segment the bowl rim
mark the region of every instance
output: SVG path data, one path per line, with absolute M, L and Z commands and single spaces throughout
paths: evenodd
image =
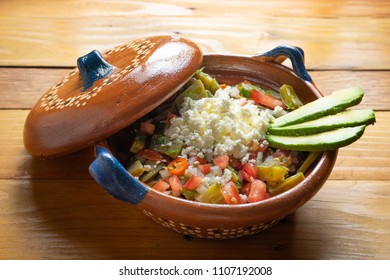
M 149 200 L 154 198 L 171 201 L 177 205 L 185 207 L 202 209 L 202 211 L 207 212 L 211 211 L 210 213 L 222 211 L 231 214 L 235 212 L 240 213 L 249 210 L 255 210 L 267 209 L 271 206 L 274 208 L 281 205 L 281 209 L 289 208 L 288 214 L 293 212 L 304 204 L 314 196 L 321 188 L 328 178 L 332 170 L 337 158 L 338 150 L 331 150 L 329 151 L 323 151 L 321 155 L 317 160 L 315 165 L 310 170 L 306 172 L 304 180 L 289 190 L 264 200 L 257 202 L 233 205 L 227 204 L 216 204 L 194 201 L 166 194 L 158 191 L 139 181 L 142 184 L 148 189 L 148 194 L 145 198 L 151 196 Z M 242 59 L 259 63 L 264 63 L 269 64 L 281 71 L 286 72 L 302 82 L 309 88 L 313 96 L 317 99 L 324 96 L 313 81 L 307 81 L 298 76 L 292 69 L 280 63 L 276 63 L 272 61 L 263 61 L 260 55 L 251 56 L 247 55 L 225 54 L 204 54 L 202 65 L 210 59 Z M 112 152 L 106 138 L 96 145 L 100 145 Z M 286 207 L 286 201 L 294 201 L 294 207 Z M 139 207 L 142 208 L 142 200 Z
M 282 193 L 257 202 L 232 205 L 228 204 L 217 204 L 201 202 L 196 201 L 174 196 L 160 192 L 141 182 L 144 185 L 155 195 L 174 200 L 178 203 L 186 205 L 190 207 L 193 206 L 202 206 L 202 208 L 213 209 L 236 209 L 241 211 L 247 208 L 267 208 L 269 204 L 275 205 L 276 204 L 284 204 L 286 199 L 291 200 L 301 198 L 306 194 L 304 193 L 310 194 L 309 199 L 320 189 L 331 173 L 335 160 L 337 157 L 338 150 L 331 151 L 327 151 L 322 154 L 317 161 L 318 161 L 311 171 L 307 174 L 305 176 L 304 180 L 292 188 Z M 318 173 L 321 169 L 325 170 L 321 177 L 317 177 Z M 316 182 L 320 178 L 320 183 Z

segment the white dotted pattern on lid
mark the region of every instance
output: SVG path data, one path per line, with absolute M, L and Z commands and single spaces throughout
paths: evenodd
M 55 84 L 41 99 L 40 107 L 47 111 L 57 109 L 61 109 L 74 106 L 78 107 L 87 105 L 88 100 L 98 95 L 104 86 L 108 85 L 120 79 L 139 66 L 140 62 L 149 54 L 155 43 L 147 39 L 136 40 L 136 41 L 124 44 L 110 50 L 104 54 L 108 55 L 126 50 L 131 50 L 135 52 L 135 55 L 127 66 L 123 69 L 119 71 L 114 71 L 104 79 L 102 85 L 93 87 L 91 90 L 84 92 L 80 90 L 77 95 L 69 97 L 65 99 L 59 97 L 58 94 L 59 89 L 69 81 L 71 77 L 79 73 L 77 68 L 69 73 L 60 81 Z

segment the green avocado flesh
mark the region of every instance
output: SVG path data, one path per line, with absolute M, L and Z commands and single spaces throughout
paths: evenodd
M 290 136 L 297 136 L 314 134 L 332 130 L 344 127 L 350 127 L 362 125 L 367 125 L 375 123 L 375 115 L 373 109 L 365 109 L 363 110 L 350 110 L 346 111 L 333 115 L 326 116 L 318 119 L 298 124 L 280 127 L 275 127 L 271 126 L 268 130 L 269 134 L 277 135 Z
M 291 150 L 308 151 L 316 151 L 335 150 L 341 147 L 347 146 L 360 138 L 363 134 L 366 126 L 364 125 L 342 128 L 341 128 L 316 134 L 301 136 L 284 136 L 274 135 L 270 134 L 266 136 L 270 146 L 275 148 L 279 148 Z
M 358 87 L 354 87 L 335 91 L 331 95 L 320 98 L 312 102 L 308 103 L 293 111 L 288 113 L 285 115 L 275 119 L 270 125 L 270 128 L 279 127 L 301 123 L 309 121 L 323 117 L 323 116 L 332 115 L 343 111 L 347 108 L 356 105 L 360 103 L 363 97 L 364 93 L 362 89 Z

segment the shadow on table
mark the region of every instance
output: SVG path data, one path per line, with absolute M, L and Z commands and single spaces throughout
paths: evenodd
M 31 229 L 28 235 L 31 240 L 30 245 L 37 258 L 52 259 L 295 259 L 304 257 L 297 254 L 291 246 L 291 241 L 294 236 L 294 225 L 295 215 L 291 214 L 272 227 L 258 234 L 237 239 L 223 240 L 213 240 L 199 239 L 181 235 L 162 227 L 147 217 L 135 206 L 117 200 L 108 195 L 96 182 L 89 178 L 75 179 L 71 176 L 62 176 L 62 180 L 52 180 L 51 176 L 47 179 L 33 179 L 28 189 L 32 191 L 22 195 L 32 195 L 35 207 L 34 214 L 34 221 L 28 222 Z M 63 168 L 71 170 L 72 166 L 88 169 L 88 162 L 83 166 L 76 162 L 81 158 L 74 154 L 72 159 L 65 163 L 58 159 L 50 161 L 50 170 L 60 173 Z M 30 163 L 31 174 L 45 174 L 43 169 L 48 163 L 42 164 L 33 159 Z

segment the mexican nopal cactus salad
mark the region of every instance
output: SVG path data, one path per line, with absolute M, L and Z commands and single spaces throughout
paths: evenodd
M 236 85 L 219 84 L 214 78 L 199 69 L 194 76 L 174 98 L 172 102 L 163 104 L 153 113 L 139 121 L 133 132 L 134 136 L 130 146 L 130 159 L 127 165 L 128 172 L 154 189 L 174 196 L 206 203 L 236 204 L 251 203 L 263 200 L 292 188 L 304 179 L 304 173 L 320 152 L 310 148 L 307 152 L 274 147 L 268 140 L 267 133 L 272 122 L 289 112 L 304 107 L 291 86 L 284 84 L 278 92 L 263 89 L 246 81 Z M 374 122 L 370 119 L 365 124 Z

